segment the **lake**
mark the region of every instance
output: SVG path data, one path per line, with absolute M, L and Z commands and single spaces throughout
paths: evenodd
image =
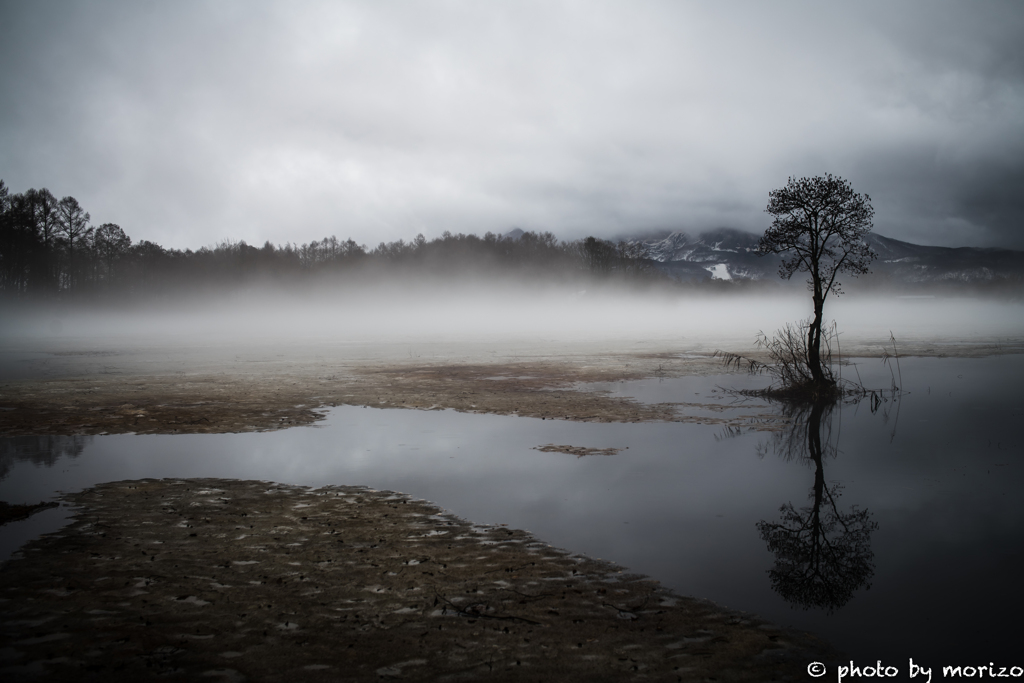
M 929 666 L 987 663 L 1021 665 L 1017 616 L 1024 605 L 1024 589 L 1019 578 L 1024 567 L 1024 451 L 1019 426 L 1024 406 L 1015 393 L 1024 374 L 1024 355 L 979 358 L 902 358 L 902 397 L 899 401 L 847 403 L 824 415 L 799 415 L 800 424 L 817 423 L 822 444 L 809 446 L 805 429 L 771 431 L 714 423 L 714 416 L 781 412 L 780 408 L 730 395 L 720 389 L 764 386 L 764 378 L 736 375 L 622 382 L 597 388 L 649 402 L 718 402 L 725 412 L 708 410 L 709 423 L 599 424 L 463 413 L 342 407 L 329 410 L 320 426 L 247 434 L 7 438 L 0 441 L 0 500 L 33 503 L 104 481 L 150 477 L 218 477 L 260 479 L 307 485 L 349 484 L 401 491 L 433 502 L 477 523 L 502 523 L 531 531 L 546 542 L 648 574 L 671 588 L 819 634 L 861 662 L 892 661 L 904 669 L 908 657 Z M 0 557 L 7 557 L 27 538 L 59 527 L 70 512 L 58 508 L 0 529 Z M 877 358 L 855 361 L 866 386 L 888 388 L 894 376 Z M 619 450 L 617 454 L 584 456 L 535 450 L 547 444 Z

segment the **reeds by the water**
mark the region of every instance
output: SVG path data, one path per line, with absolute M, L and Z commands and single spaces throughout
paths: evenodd
M 821 334 L 820 364 L 824 381 L 815 380 L 810 368 L 810 351 L 808 347 L 808 332 L 811 320 L 803 320 L 796 323 L 788 323 L 771 337 L 760 330 L 755 341 L 756 346 L 767 353 L 768 362 L 721 350 L 716 351 L 713 355 L 722 359 L 727 368 L 745 369 L 752 374 L 768 374 L 774 380 L 768 388 L 757 390 L 746 390 L 739 393 L 766 399 L 799 403 L 832 402 L 840 400 L 871 400 L 873 413 L 884 403 L 895 401 L 901 391 L 902 377 L 895 337 L 890 330 L 891 354 L 886 348 L 882 360 L 890 369 L 893 379 L 889 389 L 869 389 L 863 383 L 854 364 L 857 381 L 842 377 L 842 361 L 838 330 L 835 321 Z M 896 361 L 894 373 L 891 361 Z M 833 346 L 837 352 L 833 358 Z

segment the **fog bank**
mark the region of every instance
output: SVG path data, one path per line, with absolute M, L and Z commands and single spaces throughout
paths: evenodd
M 772 295 L 676 295 L 557 289 L 492 288 L 460 293 L 410 286 L 405 291 L 320 293 L 303 296 L 253 291 L 173 303 L 86 307 L 7 305 L 0 328 L 0 342 L 9 349 L 38 343 L 39 348 L 101 348 L 104 344 L 183 347 L 305 343 L 342 344 L 346 343 L 415 345 L 423 343 L 611 343 L 625 351 L 647 344 L 689 350 L 749 348 L 759 331 L 770 332 L 811 315 L 810 297 L 804 292 L 778 292 Z M 988 343 L 1024 338 L 1024 302 L 969 297 L 947 298 L 856 295 L 831 298 L 826 304 L 826 320 L 836 319 L 842 343 L 853 346 L 887 341 L 891 332 L 898 340 Z

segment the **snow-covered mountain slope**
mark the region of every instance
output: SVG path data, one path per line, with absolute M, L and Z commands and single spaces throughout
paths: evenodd
M 1024 252 L 1004 249 L 955 248 L 918 245 L 870 233 L 866 240 L 879 257 L 871 265 L 872 274 L 863 279 L 904 283 L 957 282 L 971 283 L 1006 279 L 1024 282 Z M 777 277 L 779 257 L 771 255 L 757 257 L 756 252 L 759 235 L 728 228 L 721 228 L 693 235 L 682 231 L 627 238 L 627 242 L 641 242 L 647 246 L 652 265 L 681 280 L 695 280 L 716 278 L 757 280 Z
M 695 235 L 681 232 L 634 238 L 626 241 L 645 243 L 648 250 L 648 258 L 655 262 L 655 266 L 678 279 L 687 280 L 714 279 L 751 279 L 756 280 L 775 275 L 778 267 L 778 258 L 773 256 L 758 257 L 755 252 L 760 237 L 751 233 L 727 228 L 720 228 Z M 696 267 L 681 268 L 683 263 Z

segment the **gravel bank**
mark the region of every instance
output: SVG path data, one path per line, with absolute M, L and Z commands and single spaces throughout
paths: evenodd
M 64 497 L 80 509 L 71 526 L 33 542 L 0 569 L 0 676 L 5 680 L 198 680 L 311 681 L 448 680 L 555 681 L 803 680 L 809 661 L 830 661 L 829 647 L 810 636 L 791 632 L 701 600 L 675 595 L 652 580 L 623 573 L 619 567 L 555 549 L 517 529 L 476 526 L 404 495 L 355 487 L 307 488 L 252 481 L 193 479 L 113 482 Z

